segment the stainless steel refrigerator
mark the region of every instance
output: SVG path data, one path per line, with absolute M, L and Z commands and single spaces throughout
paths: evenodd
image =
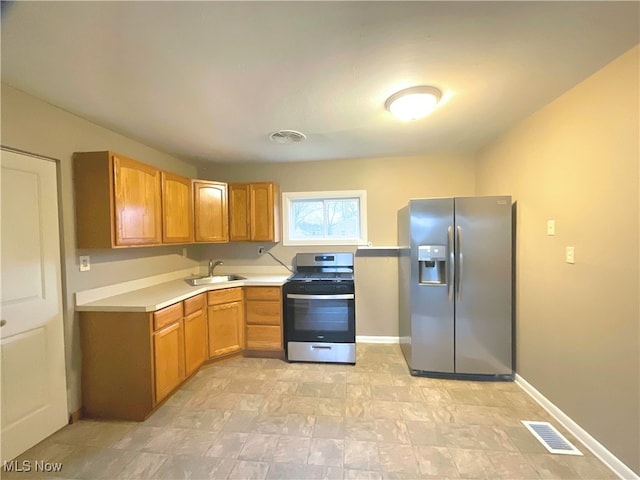
M 513 263 L 512 202 L 509 196 L 492 197 L 466 197 L 410 200 L 409 204 L 398 212 L 400 313 L 400 341 L 402 350 L 412 374 L 507 380 L 513 379 L 513 333 L 512 300 L 513 284 L 512 273 Z

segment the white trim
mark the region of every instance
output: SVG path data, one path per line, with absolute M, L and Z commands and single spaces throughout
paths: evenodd
M 282 244 L 285 246 L 320 246 L 324 245 L 347 246 L 360 246 L 367 245 L 367 190 L 347 190 L 343 191 L 327 191 L 305 192 L 282 192 Z M 329 198 L 359 198 L 360 234 L 359 238 L 335 239 L 311 239 L 307 240 L 293 239 L 289 238 L 290 208 L 291 201 L 295 199 L 326 199 Z
M 395 336 L 356 336 L 356 343 L 366 343 L 389 344 L 399 344 L 399 337 Z
M 549 413 L 555 419 L 592 452 L 595 456 L 612 470 L 620 478 L 626 480 L 640 480 L 640 477 L 628 467 L 586 431 L 575 422 L 534 387 L 518 374 L 515 374 L 515 383 L 528 394 Z

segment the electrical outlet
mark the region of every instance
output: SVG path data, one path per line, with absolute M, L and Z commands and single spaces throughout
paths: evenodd
M 265 252 L 265 247 L 263 246 L 259 246 L 258 249 L 258 253 L 259 255 L 263 255 Z
M 547 223 L 547 235 L 550 236 L 554 236 L 555 234 L 555 220 L 548 220 Z
M 86 271 L 90 271 L 91 267 L 90 262 L 90 256 L 79 256 L 79 270 L 82 272 Z
M 573 246 L 567 246 L 565 252 L 565 260 L 567 263 L 574 264 L 575 262 L 575 250 Z

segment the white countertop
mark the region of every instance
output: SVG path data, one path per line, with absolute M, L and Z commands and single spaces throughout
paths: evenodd
M 210 285 L 192 286 L 187 283 L 184 278 L 172 280 L 142 288 L 88 302 L 80 302 L 76 300 L 76 311 L 130 312 L 150 312 L 155 311 L 203 292 L 221 289 L 246 286 L 282 286 L 286 281 L 289 275 L 245 275 L 247 279 Z

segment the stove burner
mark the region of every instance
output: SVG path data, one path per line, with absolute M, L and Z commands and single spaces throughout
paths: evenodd
M 353 254 L 347 253 L 331 253 L 311 254 L 301 253 L 296 255 L 296 272 L 288 280 L 292 282 L 354 282 Z

